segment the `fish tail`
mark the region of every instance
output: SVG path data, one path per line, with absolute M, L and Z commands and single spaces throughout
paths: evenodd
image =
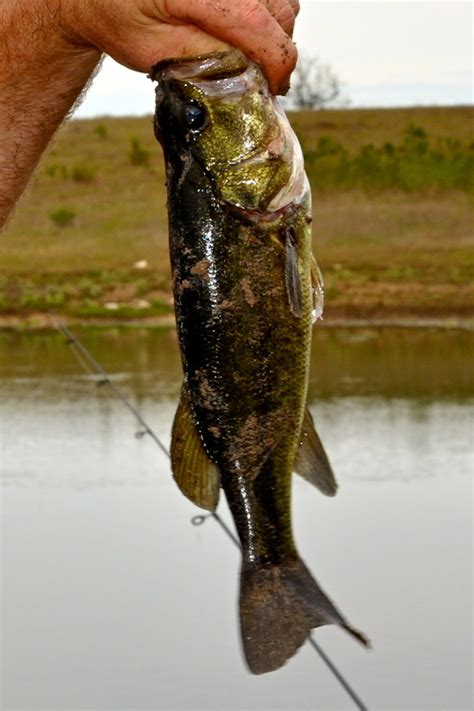
M 351 627 L 316 582 L 300 558 L 292 558 L 291 560 L 277 565 L 273 564 L 256 565 L 244 563 L 241 575 L 240 606 L 240 615 L 243 650 L 250 670 L 255 674 L 261 674 L 278 669 L 293 655 L 309 636 L 312 628 L 330 624 L 337 624 L 351 634 L 364 645 L 369 646 L 367 638 L 360 632 Z

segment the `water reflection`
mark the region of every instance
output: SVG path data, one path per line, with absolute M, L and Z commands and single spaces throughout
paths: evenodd
M 334 329 L 317 327 L 314 331 L 310 391 L 310 399 L 349 395 L 375 395 L 394 398 L 462 399 L 474 393 L 474 332 L 442 329 Z M 179 391 L 182 376 L 175 329 L 112 328 L 104 329 L 75 329 L 79 338 L 109 373 L 127 379 L 130 390 L 139 398 L 149 394 L 157 398 L 175 397 Z M 0 331 L 0 379 L 26 376 L 36 378 L 74 376 L 81 372 L 73 356 L 68 357 L 63 336 L 55 332 L 24 333 Z
M 470 413 L 467 405 L 472 394 L 474 334 L 466 332 L 383 330 L 318 330 L 311 367 L 310 403 L 318 428 L 335 467 L 350 479 L 382 481 L 432 477 L 446 470 L 468 475 Z M 167 471 L 168 463 L 152 442 L 136 439 L 141 427 L 96 374 L 84 374 L 63 337 L 55 333 L 0 333 L 0 379 L 2 398 L 3 483 L 22 487 L 28 482 L 78 487 L 119 485 L 131 480 L 140 486 L 154 481 L 122 465 L 129 457 L 137 463 L 148 457 Z M 174 329 L 85 329 L 77 335 L 109 373 L 112 380 L 128 396 L 166 446 L 181 384 L 181 369 Z M 15 475 L 15 462 L 9 462 L 16 448 L 10 445 L 21 437 L 27 467 Z M 63 462 L 60 470 L 49 465 L 56 460 Z
M 338 711 L 354 707 L 307 646 L 277 674 L 250 678 L 240 658 L 235 604 L 239 554 L 212 522 L 194 528 L 189 521 L 198 511 L 178 491 L 171 478 L 168 461 L 149 437 L 136 438 L 137 424 L 120 402 L 81 369 L 61 336 L 54 333 L 0 333 L 0 452 L 2 489 L 1 554 L 3 618 L 3 707 L 14 710 L 121 709 L 218 709 L 222 711 L 320 709 Z M 335 629 L 321 629 L 317 636 L 371 709 L 466 709 L 471 706 L 471 641 L 468 622 L 472 613 L 471 566 L 472 382 L 474 334 L 464 332 L 383 330 L 318 330 L 311 371 L 311 406 L 320 434 L 331 456 L 341 489 L 334 499 L 323 498 L 299 477 L 294 480 L 294 519 L 296 539 L 310 567 L 351 620 L 370 635 L 375 649 L 368 655 Z M 182 378 L 174 330 L 88 329 L 78 335 L 134 403 L 165 445 L 168 440 Z

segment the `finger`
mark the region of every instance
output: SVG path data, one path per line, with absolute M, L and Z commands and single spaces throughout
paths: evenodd
M 284 93 L 288 88 L 290 75 L 296 63 L 297 55 L 296 48 L 290 37 L 265 6 L 256 0 L 221 0 L 218 4 L 212 0 L 195 0 L 190 4 L 177 0 L 167 0 L 167 10 L 171 21 L 177 20 L 187 24 L 194 24 L 210 35 L 239 48 L 250 58 L 258 62 L 262 67 L 267 77 L 271 91 L 275 93 Z M 284 6 L 291 8 L 290 3 L 280 0 L 273 0 L 282 18 L 286 17 L 283 11 Z
M 299 0 L 290 0 L 290 4 L 291 4 L 296 18 L 297 15 L 298 16 L 300 9 L 300 5 Z
M 126 41 L 115 40 L 113 46 L 103 46 L 104 50 L 120 63 L 134 70 L 142 72 L 149 72 L 152 65 L 164 59 L 187 57 L 230 49 L 230 44 L 221 41 L 192 25 L 178 25 L 160 24 L 153 22 L 137 30 L 130 27 L 127 32 Z
M 293 33 L 296 17 L 299 11 L 299 4 L 298 0 L 259 0 L 268 10 L 277 21 L 287 34 L 291 37 Z

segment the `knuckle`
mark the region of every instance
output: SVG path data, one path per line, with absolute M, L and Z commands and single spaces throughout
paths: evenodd
M 299 9 L 299 4 L 298 0 L 265 0 L 264 4 L 268 10 L 279 23 L 283 25 L 283 23 L 293 22 Z
M 250 26 L 262 24 L 262 7 L 259 2 L 247 2 L 243 8 L 242 6 L 242 15 L 245 22 L 249 23 Z
M 300 10 L 300 2 L 297 0 L 291 0 L 291 4 L 295 17 L 299 14 Z

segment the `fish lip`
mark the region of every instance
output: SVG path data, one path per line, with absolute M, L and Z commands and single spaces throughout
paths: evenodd
M 148 77 L 153 81 L 159 81 L 168 76 L 175 76 L 181 79 L 222 79 L 240 75 L 248 68 L 250 61 L 240 50 L 232 49 L 222 51 L 202 54 L 189 57 L 176 57 L 162 60 L 151 67 Z

